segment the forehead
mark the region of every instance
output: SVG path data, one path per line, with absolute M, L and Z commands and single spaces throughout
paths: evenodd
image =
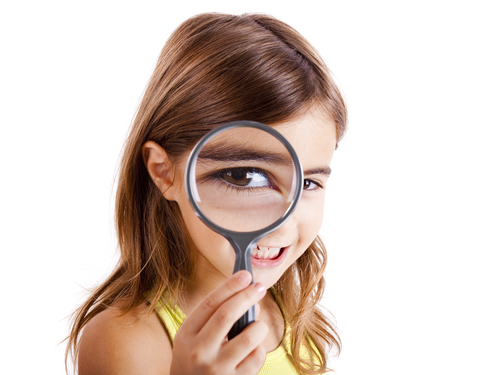
M 273 126 L 278 131 L 291 143 L 297 153 L 304 168 L 329 166 L 336 146 L 337 141 L 335 123 L 326 116 L 320 110 L 311 110 L 304 115 L 295 119 Z

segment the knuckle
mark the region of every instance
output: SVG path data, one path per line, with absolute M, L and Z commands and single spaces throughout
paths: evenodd
M 194 347 L 189 356 L 189 358 L 192 364 L 196 364 L 198 365 L 203 363 L 203 359 L 204 357 L 196 347 Z
M 195 366 L 193 367 L 207 369 L 210 367 L 210 363 L 207 355 L 198 349 L 194 349 L 190 354 L 189 357 L 190 363 Z
M 241 339 L 241 345 L 245 347 L 251 347 L 254 343 L 254 341 L 251 335 L 247 332 L 245 333 L 239 334 L 242 336 Z
M 215 315 L 216 320 L 221 323 L 224 322 L 225 322 L 229 319 L 231 319 L 233 315 L 231 311 L 226 307 L 222 307 L 218 309 Z
M 215 302 L 212 296 L 208 295 L 203 301 L 202 303 L 202 307 L 206 310 L 210 310 L 211 309 L 215 306 Z

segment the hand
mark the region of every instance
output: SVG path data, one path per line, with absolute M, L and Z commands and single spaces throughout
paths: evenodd
M 202 301 L 198 305 L 185 320 L 177 333 L 173 345 L 172 360 L 170 375 L 203 375 L 207 374 L 236 375 L 255 375 L 264 364 L 266 353 L 261 344 L 267 335 L 268 329 L 267 325 L 259 320 L 247 326 L 238 336 L 227 342 L 227 335 L 234 323 L 253 305 L 263 298 L 266 292 L 265 287 L 258 283 L 249 285 L 251 281 L 251 274 L 246 271 L 240 271 L 232 276 L 219 287 L 212 292 Z

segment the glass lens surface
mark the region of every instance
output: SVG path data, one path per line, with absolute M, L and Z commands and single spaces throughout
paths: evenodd
M 196 165 L 193 171 L 196 183 L 192 185 L 194 198 L 199 208 L 210 221 L 223 228 L 239 232 L 248 232 L 262 229 L 274 223 L 283 216 L 292 202 L 297 178 L 292 157 L 286 147 L 274 136 L 262 130 L 248 127 L 239 127 L 224 131 L 211 138 L 200 151 L 196 160 Z

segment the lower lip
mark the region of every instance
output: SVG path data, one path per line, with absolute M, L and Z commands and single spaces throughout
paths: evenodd
M 287 255 L 290 246 L 286 246 L 282 251 L 278 258 L 272 259 L 263 259 L 259 258 L 251 257 L 251 264 L 260 268 L 273 268 L 278 266 L 282 264 L 284 261 Z

